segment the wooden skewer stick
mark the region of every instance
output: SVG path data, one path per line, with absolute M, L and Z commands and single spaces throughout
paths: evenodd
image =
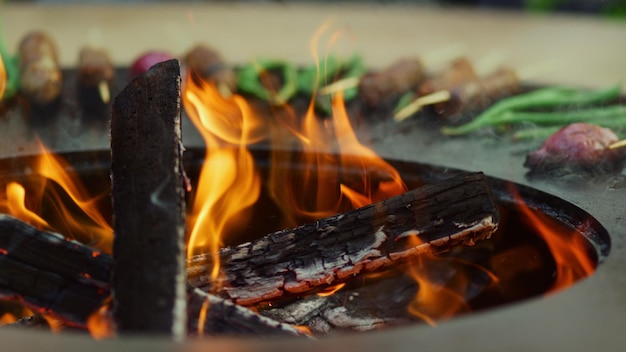
M 110 90 L 107 81 L 103 80 L 98 83 L 98 91 L 101 99 L 103 103 L 108 104 L 110 101 Z
M 447 101 L 451 98 L 451 93 L 447 90 L 442 90 L 418 98 L 403 108 L 398 111 L 394 114 L 394 121 L 399 122 L 409 117 L 418 111 L 424 106 L 435 104 Z
M 626 139 L 625 139 L 618 141 L 609 145 L 608 148 L 609 149 L 616 149 L 626 147 Z
M 329 95 L 352 88 L 357 87 L 360 81 L 360 77 L 350 77 L 341 79 L 323 87 L 318 91 L 319 95 Z
M 425 67 L 430 67 L 439 64 L 447 62 L 457 57 L 461 57 L 466 50 L 466 46 L 456 43 L 443 48 L 438 49 L 429 53 L 423 55 L 420 60 Z M 360 82 L 360 77 L 347 77 L 333 82 L 321 88 L 318 92 L 319 95 L 330 95 L 342 91 L 353 88 L 358 86 Z
M 414 114 L 424 106 L 431 105 L 448 101 L 452 96 L 450 92 L 446 90 L 442 90 L 422 97 L 418 98 L 394 114 L 394 119 L 396 122 L 400 122 Z M 548 61 L 538 65 L 526 67 L 517 71 L 517 76 L 520 81 L 527 81 L 542 75 L 554 68 L 557 63 L 554 61 Z

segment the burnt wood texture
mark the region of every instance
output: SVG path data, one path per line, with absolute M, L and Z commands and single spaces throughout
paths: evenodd
M 293 330 L 272 320 L 266 320 L 246 308 L 232 304 L 230 300 L 237 301 L 239 292 L 247 292 L 247 302 L 264 300 L 270 301 L 293 296 L 298 294 L 285 290 L 276 295 L 266 295 L 267 287 L 284 288 L 291 279 L 306 283 L 308 291 L 296 291 L 302 296 L 327 286 L 347 281 L 355 274 L 389 269 L 405 263 L 407 258 L 426 250 L 443 251 L 456 244 L 468 243 L 489 237 L 496 228 L 499 220 L 498 210 L 484 176 L 479 173 L 461 175 L 436 184 L 423 186 L 397 197 L 292 229 L 276 232 L 252 242 L 235 247 L 222 249 L 220 254 L 228 277 L 237 279 L 223 289 L 220 297 L 204 293 L 210 288 L 206 269 L 210 267 L 207 256 L 198 256 L 189 260 L 187 274 L 189 284 L 200 284 L 200 288 L 187 285 L 187 328 L 192 335 L 201 330 L 205 334 L 245 334 L 257 331 L 266 332 L 269 326 L 277 334 L 293 334 Z M 113 264 L 111 256 L 97 252 L 87 246 L 74 241 L 65 240 L 61 235 L 40 231 L 16 219 L 3 215 L 0 219 L 0 291 L 5 299 L 21 298 L 26 304 L 37 309 L 44 308 L 70 325 L 85 327 L 87 317 L 100 307 L 110 292 L 109 277 Z M 208 314 L 201 320 L 203 306 L 208 299 Z M 240 322 L 233 322 L 227 316 L 237 316 Z M 319 275 L 325 275 L 333 280 L 324 281 Z M 311 262 L 319 264 L 315 270 L 311 270 Z M 320 256 L 324 266 L 313 256 Z M 416 241 L 409 241 L 409 237 L 415 237 Z
M 78 242 L 67 239 L 56 233 L 41 231 L 17 219 L 0 213 L 0 298 L 20 300 L 35 311 L 49 312 L 69 325 L 83 326 L 89 316 L 101 306 L 110 293 L 110 275 L 112 264 L 112 258 Z
M 176 59 L 154 65 L 148 72 L 132 81 L 114 100 L 111 123 L 111 167 L 114 238 L 113 250 L 114 256 L 113 288 L 115 319 L 119 333 L 150 333 L 169 334 L 175 338 L 182 338 L 185 334 L 186 318 L 184 237 L 185 233 L 185 192 L 182 159 L 180 88 L 180 65 Z
M 251 305 L 259 302 L 296 296 L 347 281 L 359 274 L 372 272 L 404 263 L 411 256 L 429 250 L 436 253 L 462 243 L 471 244 L 476 240 L 488 238 L 496 231 L 499 220 L 498 208 L 485 176 L 481 173 L 467 173 L 448 179 L 436 184 L 423 186 L 392 198 L 338 215 L 294 228 L 270 234 L 259 240 L 224 249 L 219 253 L 225 278 L 223 295 L 242 305 Z M 188 261 L 187 273 L 190 284 L 210 292 L 212 283 L 209 275 L 212 264 L 210 255 L 199 255 Z

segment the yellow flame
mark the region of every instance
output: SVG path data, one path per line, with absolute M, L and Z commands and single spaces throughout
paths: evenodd
M 225 98 L 220 95 L 214 83 L 202 81 L 199 85 L 188 75 L 183 97 L 184 104 L 187 114 L 206 142 L 206 155 L 195 192 L 191 213 L 188 217 L 188 224 L 191 229 L 188 246 L 188 256 L 209 250 L 215 263 L 210 276 L 215 280 L 219 275 L 219 258 L 218 251 L 222 244 L 222 235 L 246 224 L 248 214 L 247 209 L 256 202 L 260 192 L 260 179 L 255 167 L 253 156 L 247 149 L 247 145 L 263 138 L 264 134 L 262 121 L 257 118 L 242 96 L 235 95 Z
M 68 237 L 97 248 L 106 253 L 111 253 L 113 234 L 112 228 L 98 207 L 98 203 L 107 193 L 97 196 L 91 196 L 69 164 L 59 156 L 53 154 L 39 141 L 39 153 L 23 180 L 15 180 L 7 183 L 4 191 L 0 196 L 0 209 L 7 213 L 33 225 L 42 230 L 50 230 L 58 232 Z M 40 209 L 45 200 L 54 213 L 54 218 L 45 219 Z
M 198 318 L 198 325 L 197 329 L 198 331 L 198 335 L 200 336 L 204 335 L 204 329 L 208 313 L 208 310 L 210 306 L 210 301 L 208 297 L 204 300 L 204 301 L 201 307 Z

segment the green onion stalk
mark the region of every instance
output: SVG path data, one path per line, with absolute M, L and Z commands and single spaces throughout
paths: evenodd
M 0 97 L 0 101 L 8 99 L 12 97 L 18 92 L 19 88 L 19 69 L 17 57 L 14 57 L 10 55 L 4 43 L 1 25 L 0 22 L 0 54 L 5 70 L 7 79 L 5 83 L 5 89 L 4 94 Z
M 617 98 L 620 93 L 620 85 L 593 91 L 582 91 L 568 88 L 552 87 L 540 89 L 505 99 L 496 103 L 474 119 L 466 124 L 454 127 L 445 127 L 440 131 L 446 135 L 460 135 L 475 131 L 485 127 L 520 122 L 528 122 L 528 120 L 517 120 L 523 118 L 528 118 L 529 115 L 522 116 L 518 110 L 562 107 L 567 106 L 584 106 L 603 103 Z M 561 123 L 574 122 L 572 115 L 552 115 L 556 113 L 547 113 L 543 115 L 532 116 L 539 120 L 538 124 L 560 123 L 559 122 L 548 122 L 552 119 L 568 120 Z
M 298 73 L 295 66 L 285 61 L 280 60 L 260 59 L 242 67 L 239 71 L 237 77 L 237 90 L 250 94 L 267 101 L 274 105 L 280 105 L 284 104 L 288 101 L 297 93 L 298 87 Z M 261 83 L 261 74 L 271 70 L 279 70 L 282 76 L 284 83 L 277 92 L 270 91 Z
M 299 74 L 299 91 L 308 96 L 312 97 L 318 89 L 338 79 L 356 78 L 360 78 L 367 70 L 360 56 L 354 55 L 347 60 L 342 61 L 332 56 L 330 56 L 320 63 L 319 70 L 317 65 L 311 65 L 302 69 Z M 330 113 L 332 109 L 330 97 L 316 96 L 316 107 L 320 110 L 326 113 Z M 347 89 L 343 93 L 344 101 L 349 101 L 355 98 L 358 94 L 358 87 L 352 87 Z

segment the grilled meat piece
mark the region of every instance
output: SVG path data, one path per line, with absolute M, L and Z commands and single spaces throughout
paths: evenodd
M 233 69 L 225 64 L 220 55 L 216 50 L 204 45 L 197 45 L 184 57 L 189 70 L 199 78 L 209 81 L 213 81 L 217 86 L 226 88 L 232 92 L 236 90 L 236 76 Z
M 79 55 L 79 62 L 78 73 L 79 85 L 82 87 L 95 87 L 104 82 L 110 83 L 113 80 L 115 72 L 111 61 L 107 53 L 103 49 L 83 48 Z
M 474 70 L 470 61 L 466 58 L 458 58 L 452 62 L 449 68 L 434 76 L 426 79 L 419 86 L 417 92 L 419 96 L 423 96 L 443 90 L 451 90 L 469 82 L 478 81 L 479 77 Z
M 33 31 L 25 36 L 20 43 L 18 49 L 20 72 L 20 92 L 31 102 L 39 105 L 43 105 L 51 103 L 57 99 L 61 92 L 63 84 L 62 79 L 62 73 L 58 61 L 57 49 L 52 39 L 46 33 L 39 31 Z
M 462 117 L 462 113 L 485 109 L 499 99 L 505 97 L 513 95 L 521 91 L 521 84 L 514 70 L 509 68 L 501 68 L 483 78 L 465 82 L 457 86 L 449 88 L 450 98 L 448 101 L 436 104 L 433 107 L 436 113 L 453 121 Z
M 424 68 L 420 60 L 411 58 L 407 58 L 398 61 L 382 71 L 367 73 L 361 79 L 359 85 L 359 91 L 365 102 L 371 106 L 379 106 L 386 101 L 402 94 L 416 86 L 423 77 L 424 73 Z

